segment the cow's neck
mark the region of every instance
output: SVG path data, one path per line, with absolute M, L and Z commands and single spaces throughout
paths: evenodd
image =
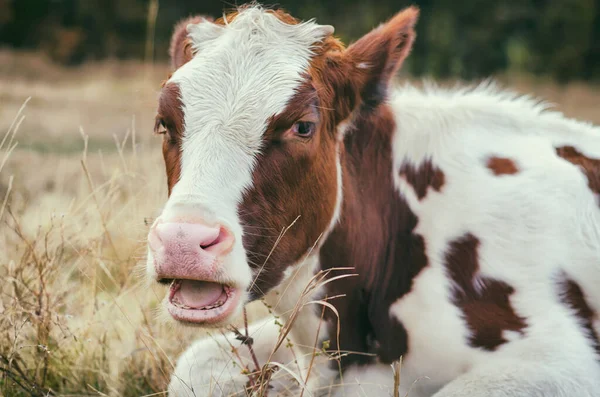
M 340 221 L 322 246 L 320 253 L 320 262 L 323 269 L 335 267 L 353 267 L 358 276 L 331 282 L 326 293 L 330 296 L 341 294 L 347 295 L 332 301 L 340 314 L 341 327 L 340 349 L 377 353 L 383 361 L 395 360 L 406 351 L 406 333 L 401 325 L 389 317 L 389 306 L 397 299 L 409 291 L 413 277 L 426 265 L 422 237 L 413 234 L 416 218 L 393 184 L 392 142 L 396 127 L 391 109 L 386 105 L 381 105 L 375 110 L 363 113 L 356 121 L 354 129 L 346 136 L 341 156 L 343 175 L 343 201 Z M 361 362 L 370 359 L 365 356 L 351 355 L 344 359 L 348 362 Z

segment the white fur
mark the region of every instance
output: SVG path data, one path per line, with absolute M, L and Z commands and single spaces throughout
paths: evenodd
M 417 165 L 429 158 L 445 174 L 445 183 L 440 193 L 430 189 L 423 201 L 418 201 L 412 187 L 395 175 L 396 185 L 420 220 L 415 231 L 425 238 L 429 265 L 414 281 L 412 291 L 397 301 L 389 310 L 408 330 L 409 350 L 403 361 L 402 381 L 406 385 L 423 376 L 430 379 L 419 381 L 414 390 L 417 396 L 429 396 L 442 387 L 435 397 L 460 396 L 590 396 L 600 394 L 600 365 L 575 318 L 558 298 L 557 278 L 563 270 L 583 287 L 590 304 L 597 312 L 600 308 L 600 210 L 581 170 L 556 155 L 555 147 L 571 145 L 590 157 L 600 158 L 600 128 L 565 118 L 560 113 L 544 111 L 545 107 L 530 99 L 499 91 L 489 84 L 472 89 L 444 90 L 429 87 L 424 92 L 408 87 L 397 91 L 391 101 L 397 120 L 397 132 L 393 147 L 396 171 L 405 161 Z M 449 300 L 452 286 L 444 264 L 448 243 L 470 232 L 479 239 L 479 262 L 481 275 L 503 281 L 516 288 L 510 300 L 517 314 L 527 319 L 526 335 L 505 334 L 509 342 L 491 353 L 466 345 L 469 332 L 459 310 Z M 485 165 L 490 156 L 506 157 L 514 161 L 519 169 L 517 175 L 495 176 Z
M 248 348 L 240 343 L 231 333 L 221 334 L 217 332 L 192 344 L 179 358 L 168 389 L 169 395 L 181 397 L 204 396 L 225 396 L 243 391 L 249 376 L 242 374 L 243 367 L 253 372 L 255 367 Z M 293 347 L 289 347 L 285 344 L 271 355 L 275 341 L 279 336 L 281 328 L 275 324 L 274 318 L 270 317 L 249 326 L 249 333 L 255 341 L 253 348 L 261 365 L 270 361 L 280 363 L 297 371 L 299 366 L 293 360 L 297 355 Z M 287 375 L 284 371 L 279 371 L 273 378 L 272 384 L 275 389 L 271 392 L 281 395 L 295 387 L 292 377 Z M 232 352 L 232 345 L 237 349 L 237 355 Z
M 600 395 L 600 365 L 574 314 L 559 299 L 556 280 L 563 271 L 580 284 L 589 303 L 597 313 L 600 309 L 600 214 L 597 201 L 580 169 L 556 156 L 555 147 L 568 145 L 593 158 L 600 159 L 600 128 L 567 118 L 530 99 L 499 91 L 490 84 L 473 89 L 442 90 L 430 87 L 423 91 L 408 86 L 397 90 L 390 101 L 397 119 L 397 130 L 393 144 L 395 170 L 391 180 L 420 220 L 415 231 L 425 238 L 429 264 L 414 281 L 412 290 L 390 307 L 390 315 L 400 320 L 408 332 L 409 350 L 402 362 L 400 395 L 414 397 L 514 397 L 518 396 L 589 397 Z M 444 264 L 448 243 L 470 232 L 479 239 L 479 275 L 503 281 L 515 288 L 509 299 L 516 313 L 526 319 L 525 335 L 505 331 L 506 343 L 493 352 L 470 347 L 466 342 L 470 333 L 460 310 L 450 302 L 452 284 Z M 366 367 L 350 367 L 343 373 L 343 386 L 332 387 L 332 396 L 387 396 L 392 394 L 393 379 L 391 366 L 376 364 Z M 407 161 L 417 166 L 427 158 L 445 173 L 445 183 L 439 193 L 430 188 L 424 200 L 419 201 L 411 185 L 397 175 L 399 166 Z M 278 291 L 280 298 L 269 298 L 278 311 L 289 314 L 317 263 L 308 265 L 292 267 Z M 313 311 L 306 311 L 295 323 L 291 336 L 303 344 L 313 344 L 317 319 Z M 505 157 L 514 161 L 520 170 L 516 175 L 496 176 L 484 165 L 489 156 Z M 322 361 L 318 367 L 322 385 L 337 379 L 335 371 L 328 371 Z M 201 344 L 189 349 L 211 357 L 212 352 Z M 212 368 L 206 365 L 195 375 L 204 380 Z M 180 364 L 175 376 L 189 372 L 191 367 Z M 268 352 L 270 344 L 266 343 L 262 347 Z

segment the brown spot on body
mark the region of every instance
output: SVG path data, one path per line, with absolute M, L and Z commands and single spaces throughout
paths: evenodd
M 575 148 L 571 146 L 557 147 L 556 152 L 558 156 L 575 165 L 578 166 L 587 178 L 589 188 L 595 193 L 600 194 L 600 159 L 593 159 L 585 156 Z
M 598 316 L 587 303 L 585 296 L 579 284 L 574 281 L 566 278 L 560 285 L 562 301 L 571 309 L 577 318 L 597 355 L 598 360 L 600 360 L 600 336 L 593 326 L 594 321 Z
M 421 200 L 426 196 L 429 187 L 433 188 L 435 191 L 440 192 L 445 182 L 445 175 L 439 168 L 433 165 L 432 161 L 428 159 L 424 161 L 417 167 L 407 162 L 402 165 L 399 172 L 414 189 L 419 199 Z
M 516 314 L 510 302 L 510 295 L 514 293 L 514 288 L 504 282 L 479 275 L 478 248 L 480 244 L 479 240 L 470 233 L 451 242 L 445 260 L 448 273 L 454 284 L 452 300 L 455 305 L 461 309 L 472 334 L 469 341 L 472 346 L 492 351 L 507 341 L 502 335 L 502 331 L 515 331 L 523 334 L 526 326 L 525 319 Z
M 508 158 L 498 157 L 490 157 L 487 162 L 486 166 L 497 176 L 502 175 L 512 175 L 517 174 L 519 170 L 517 166 L 514 161 Z

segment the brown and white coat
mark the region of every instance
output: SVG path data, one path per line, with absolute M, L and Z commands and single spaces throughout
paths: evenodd
M 393 87 L 391 80 L 412 48 L 418 12 L 414 7 L 403 11 L 347 48 L 333 37 L 333 27 L 298 21 L 286 14 L 252 4 L 215 21 L 198 17 L 179 23 L 173 37 L 171 54 L 175 71 L 162 87 L 156 130 L 164 134 L 163 147 L 170 197 L 149 234 L 148 273 L 151 279 L 172 285 L 165 301 L 168 312 L 180 322 L 219 327 L 233 322 L 247 302 L 262 298 L 286 321 L 300 302 L 305 304 L 291 327 L 290 344 L 272 352 L 282 327 L 270 318 L 249 328 L 260 365 L 270 362 L 286 367 L 275 374 L 270 395 L 282 392 L 292 384 L 294 370 L 307 395 L 392 395 L 394 378 L 390 364 L 402 357 L 400 395 L 419 396 L 600 396 L 600 128 L 564 117 L 532 99 L 496 89 L 492 84 L 456 89 Z M 244 390 L 248 379 L 234 362 L 228 343 L 240 344 L 231 334 L 197 341 L 180 357 L 169 388 L 171 395 L 226 395 Z M 305 285 L 318 271 L 328 271 L 328 282 L 304 297 Z M 310 361 L 327 339 L 332 360 L 325 353 Z M 241 347 L 241 360 L 251 360 Z

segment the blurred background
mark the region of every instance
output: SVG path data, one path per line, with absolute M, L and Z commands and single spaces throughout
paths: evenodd
M 234 5 L 224 0 L 0 0 L 0 396 L 102 395 L 119 396 L 162 395 L 178 354 L 201 332 L 176 328 L 160 320 L 157 309 L 165 291 L 162 286 L 144 284 L 145 238 L 155 215 L 166 199 L 166 180 L 160 147 L 161 139 L 152 133 L 159 89 L 169 72 L 167 49 L 173 25 L 186 16 L 201 13 L 217 17 Z M 491 76 L 514 91 L 547 99 L 568 116 L 600 124 L 600 0 L 294 0 L 282 0 L 277 3 L 300 19 L 317 18 L 319 23 L 335 25 L 337 34 L 348 44 L 411 3 L 422 8 L 415 46 L 398 79 L 418 83 L 423 78 L 435 79 L 441 84 L 472 83 Z M 265 308 L 257 301 L 248 312 L 253 319 L 265 314 Z
M 276 3 L 301 19 L 316 17 L 319 22 L 335 25 L 338 34 L 347 42 L 354 40 L 405 6 L 416 3 L 422 11 L 418 29 L 419 37 L 407 69 L 414 75 L 427 75 L 439 78 L 453 77 L 474 78 L 498 72 L 530 73 L 547 76 L 563 82 L 575 79 L 600 79 L 600 0 L 417 0 L 413 1 L 397 0 L 283 0 Z M 223 0 L 171 0 L 154 3 L 150 0 L 0 0 L 0 45 L 15 49 L 40 50 L 61 65 L 77 65 L 87 61 L 111 58 L 161 61 L 165 59 L 169 36 L 174 23 L 187 15 L 198 13 L 220 16 L 224 8 L 231 8 L 233 4 Z M 150 34 L 154 42 L 153 48 L 148 49 L 145 43 Z
M 168 72 L 167 50 L 173 25 L 181 19 L 198 13 L 218 17 L 236 5 L 228 0 L 0 0 L 0 101 L 0 128 L 7 127 L 25 99 L 32 96 L 28 107 L 38 116 L 21 127 L 21 148 L 69 152 L 81 150 L 82 142 L 61 139 L 66 134 L 79 134 L 81 127 L 89 134 L 89 147 L 109 149 L 113 144 L 113 133 L 122 136 L 135 118 L 141 140 L 149 137 L 157 88 Z M 335 25 L 337 34 L 349 44 L 407 5 L 416 4 L 422 9 L 414 49 L 401 72 L 402 78 L 420 79 L 429 78 L 442 82 L 466 81 L 473 82 L 490 76 L 518 91 L 539 95 L 560 105 L 560 109 L 571 116 L 598 121 L 594 89 L 600 81 L 600 0 L 326 0 L 283 0 L 270 6 L 282 7 L 300 19 L 316 18 L 319 23 Z

